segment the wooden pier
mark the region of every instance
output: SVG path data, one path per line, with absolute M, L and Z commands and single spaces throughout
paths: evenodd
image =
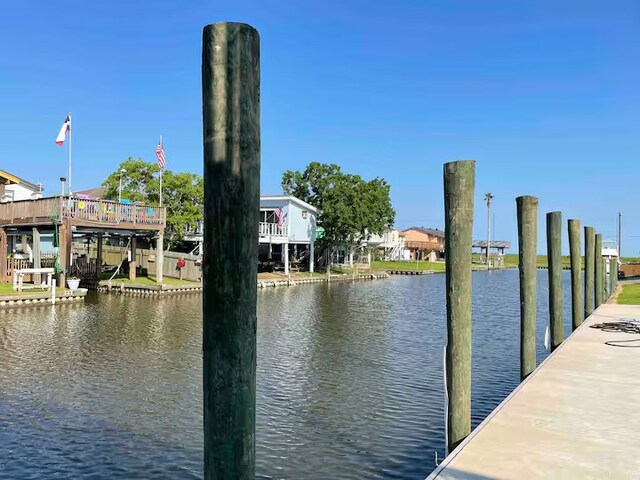
M 637 407 L 640 396 L 640 373 L 638 362 L 639 349 L 620 346 L 640 346 L 640 335 L 604 331 L 590 327 L 595 324 L 640 319 L 640 306 L 603 304 L 482 422 L 429 476 L 427 480 L 550 479 L 617 479 L 640 478 L 640 436 L 637 429 L 640 424 L 640 411 Z M 619 342 L 617 347 L 604 343 Z M 636 338 L 638 342 L 627 343 Z

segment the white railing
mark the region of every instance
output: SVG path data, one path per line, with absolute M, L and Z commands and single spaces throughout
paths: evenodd
M 260 222 L 259 227 L 259 237 L 272 237 L 276 236 L 287 237 L 287 230 L 285 225 L 281 226 L 275 223 Z

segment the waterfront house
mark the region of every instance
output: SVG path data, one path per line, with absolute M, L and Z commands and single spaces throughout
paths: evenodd
M 409 251 L 405 245 L 405 237 L 403 233 L 393 229 L 388 229 L 381 235 L 373 234 L 368 236 L 366 240 L 362 240 L 356 245 L 350 248 L 348 245 L 339 245 L 333 248 L 331 260 L 333 264 L 339 264 L 348 265 L 352 267 L 357 263 L 370 265 L 373 257 L 382 258 L 385 260 L 395 260 L 400 261 L 409 259 Z
M 41 183 L 35 184 L 0 169 L 0 203 L 24 200 L 32 200 L 42 198 L 43 189 Z
M 421 227 L 411 227 L 401 232 L 404 236 L 404 242 L 405 246 L 409 251 L 409 259 L 413 260 L 418 259 L 425 259 L 430 252 L 434 252 L 441 258 L 444 253 L 444 240 L 445 234 L 443 230 Z
M 312 273 L 314 268 L 314 244 L 316 236 L 318 210 L 311 205 L 293 196 L 279 195 L 266 195 L 260 197 L 260 214 L 258 239 L 259 245 L 259 259 L 261 270 L 282 270 L 287 275 L 291 269 L 308 268 Z M 189 249 L 192 253 L 201 254 L 201 247 L 203 239 L 203 223 L 201 222 L 188 230 L 183 240 L 192 244 Z
M 405 261 L 410 259 L 410 252 L 406 245 L 406 235 L 403 233 L 395 229 L 389 229 L 382 234 L 382 242 L 380 246 L 382 256 L 385 260 L 394 261 Z
M 64 285 L 63 277 L 67 274 L 86 279 L 98 279 L 101 272 L 101 264 L 97 259 L 79 258 L 74 251 L 74 241 L 81 239 L 86 242 L 93 240 L 97 243 L 98 258 L 101 258 L 103 239 L 117 237 L 126 239 L 132 258 L 135 258 L 137 239 L 151 239 L 161 246 L 165 225 L 165 211 L 163 207 L 147 206 L 104 200 L 94 200 L 65 195 L 56 197 L 22 199 L 0 203 L 0 281 L 11 281 L 15 269 L 32 268 L 42 268 L 46 261 L 52 263 L 55 259 L 61 268 L 60 285 Z M 130 269 L 130 279 L 135 280 L 136 269 L 134 260 Z M 162 263 L 161 253 L 158 257 L 158 263 Z M 159 272 L 159 282 L 163 278 Z M 42 250 L 50 248 L 54 251 Z
M 259 261 L 265 268 L 282 268 L 285 274 L 288 274 L 291 268 L 298 268 L 303 265 L 308 265 L 309 271 L 313 272 L 314 262 L 314 244 L 316 236 L 318 210 L 311 205 L 293 196 L 281 195 L 267 195 L 260 198 L 259 249 Z

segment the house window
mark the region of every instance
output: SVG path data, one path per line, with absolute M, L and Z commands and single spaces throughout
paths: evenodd
M 260 222 L 265 223 L 270 223 L 277 224 L 278 220 L 276 214 L 276 210 L 272 210 L 261 210 L 260 213 Z
M 305 210 L 304 210 L 300 213 L 302 213 L 302 217 L 303 219 L 307 219 L 308 215 L 308 212 Z

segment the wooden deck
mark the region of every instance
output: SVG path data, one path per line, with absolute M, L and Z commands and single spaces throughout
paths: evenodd
M 25 226 L 52 225 L 68 219 L 75 226 L 91 228 L 113 228 L 131 230 L 144 230 L 159 231 L 165 229 L 165 209 L 161 207 L 121 203 L 105 200 L 94 200 L 64 197 L 60 196 L 33 200 L 18 201 L 0 204 L 0 226 Z
M 640 306 L 607 304 L 602 306 L 541 365 L 431 474 L 427 480 L 550 479 L 625 479 L 640 478 L 640 376 L 640 349 L 608 346 L 605 341 L 640 339 L 640 335 L 604 332 L 588 327 L 593 324 L 640 318 Z

